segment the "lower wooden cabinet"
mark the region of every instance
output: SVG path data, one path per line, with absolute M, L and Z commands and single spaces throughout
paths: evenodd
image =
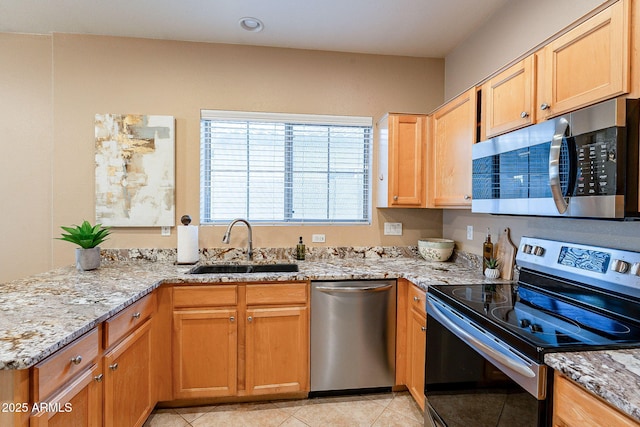
M 598 427 L 602 426 L 613 427 L 638 427 L 640 424 L 623 414 L 577 384 L 563 376 L 555 372 L 554 377 L 553 416 L 553 427 Z
M 34 412 L 30 419 L 30 427 L 65 427 L 70 426 L 85 427 L 97 427 L 102 425 L 102 387 L 101 382 L 103 377 L 100 365 L 92 365 L 55 395 L 44 401 L 35 403 Z
M 211 308 L 209 309 L 192 309 L 175 311 L 173 321 L 173 373 L 174 399 L 225 396 L 231 396 L 237 392 L 237 313 L 236 309 Z
M 426 342 L 426 292 L 405 279 L 398 279 L 397 311 L 398 315 L 397 321 L 396 352 L 396 385 L 405 385 L 418 405 L 423 409 L 425 404 L 424 385 Z
M 173 335 L 173 399 L 208 398 L 226 396 L 240 396 L 304 392 L 309 390 L 309 349 L 308 283 L 248 284 L 187 286 L 174 286 Z
M 147 321 L 111 350 L 104 355 L 104 423 L 105 427 L 141 426 L 151 412 L 155 404 L 151 387 L 151 377 L 152 373 L 151 362 L 151 319 Z
M 303 391 L 308 390 L 308 378 L 309 366 L 308 362 L 309 332 L 308 309 L 304 306 L 291 306 L 289 307 L 254 308 L 247 309 L 246 346 L 246 392 L 251 395 L 272 394 Z

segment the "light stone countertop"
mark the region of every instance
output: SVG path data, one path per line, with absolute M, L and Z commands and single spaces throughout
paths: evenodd
M 129 253 L 124 258 L 114 251 L 97 271 L 78 272 L 72 265 L 22 279 L 0 284 L 0 369 L 27 369 L 165 283 L 189 284 L 305 280 L 345 280 L 406 278 L 424 290 L 435 284 L 493 283 L 481 275 L 479 267 L 471 260 L 458 256 L 457 262 L 430 262 L 409 254 L 380 254 L 375 251 L 357 257 L 331 257 L 309 261 L 297 261 L 300 271 L 296 273 L 269 273 L 188 275 L 191 266 L 174 265 L 175 256 L 159 256 L 154 252 L 141 254 L 137 257 Z M 640 421 L 640 349 L 629 350 L 547 354 L 545 362 L 636 419 Z M 210 263 L 212 259 L 201 259 L 204 263 Z M 216 262 L 230 262 L 223 258 Z M 266 263 L 274 260 L 263 258 Z

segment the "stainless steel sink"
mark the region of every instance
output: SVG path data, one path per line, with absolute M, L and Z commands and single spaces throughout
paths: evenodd
M 213 264 L 196 266 L 189 271 L 189 274 L 213 274 L 236 273 L 260 273 L 293 272 L 299 272 L 298 264 L 286 263 L 278 263 L 276 264 Z

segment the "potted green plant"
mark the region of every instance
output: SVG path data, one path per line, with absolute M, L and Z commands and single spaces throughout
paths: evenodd
M 57 239 L 70 242 L 80 246 L 76 251 L 76 269 L 84 271 L 96 269 L 100 266 L 100 249 L 99 244 L 106 240 L 108 236 L 111 232 L 109 227 L 103 227 L 100 223 L 93 226 L 86 220 L 79 226 L 74 224 L 72 227 L 60 226 L 67 233 L 62 233 L 62 237 Z
M 485 269 L 484 274 L 487 278 L 494 279 L 498 278 L 500 276 L 499 263 L 497 259 L 495 258 L 491 258 L 485 261 Z

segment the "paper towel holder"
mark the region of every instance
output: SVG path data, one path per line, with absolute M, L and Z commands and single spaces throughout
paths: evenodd
M 180 220 L 183 225 L 188 226 L 191 222 L 192 220 L 190 216 L 188 215 L 183 215 Z

